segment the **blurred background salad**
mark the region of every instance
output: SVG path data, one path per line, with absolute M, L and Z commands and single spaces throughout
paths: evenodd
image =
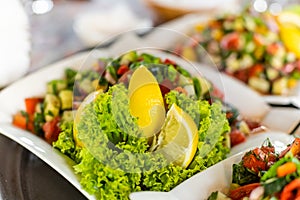
M 172 0 L 165 0 L 161 1 L 153 0 L 145 0 L 141 1 L 135 0 L 126 0 L 122 1 L 116 0 L 108 1 L 110 0 L 21 0 L 24 6 L 30 22 L 29 30 L 31 35 L 30 39 L 31 45 L 30 60 L 31 58 L 31 70 L 41 67 L 56 60 L 88 47 L 99 45 L 108 45 L 111 41 L 113 37 L 122 32 L 143 27 L 143 32 L 137 32 L 140 34 L 151 29 L 150 27 L 156 26 L 190 13 L 197 13 L 201 15 L 209 15 L 213 16 L 219 13 L 230 12 L 235 12 L 240 9 L 250 5 L 250 9 L 258 14 L 267 12 L 277 16 L 288 6 L 300 3 L 295 0 L 283 1 L 285 0 L 255 0 L 251 1 L 235 0 L 228 1 L 226 5 L 222 5 L 218 0 L 211 1 L 204 3 L 200 1 L 196 3 L 192 0 L 182 0 L 178 1 Z M 287 37 L 297 41 L 299 33 L 299 22 L 297 22 L 298 11 L 293 12 L 296 16 L 283 16 L 284 23 L 291 20 L 293 25 L 287 27 L 283 26 L 281 29 Z M 299 56 L 299 48 L 293 42 L 286 42 L 287 49 L 294 52 Z M 291 56 L 287 58 L 295 59 Z M 289 40 L 284 38 L 282 40 Z

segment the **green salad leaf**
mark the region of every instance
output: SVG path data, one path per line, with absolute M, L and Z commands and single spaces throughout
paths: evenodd
M 198 100 L 176 92 L 172 90 L 166 97 L 168 106 L 175 103 L 187 112 L 197 123 L 199 130 L 199 143 L 197 152 L 191 164 L 187 169 L 168 163 L 166 159 L 158 153 L 148 152 L 149 146 L 147 138 L 141 137 L 141 131 L 137 124 L 137 119 L 130 115 L 128 95 L 128 91 L 123 84 L 118 84 L 111 87 L 107 92 L 99 94 L 96 99 L 85 107 L 81 115 L 85 120 L 81 120 L 77 125 L 78 133 L 78 139 L 84 143 L 83 147 L 76 147 L 73 137 L 73 123 L 70 122 L 62 123 L 61 127 L 62 131 L 58 140 L 54 143 L 54 147 L 70 157 L 77 163 L 73 166 L 75 171 L 81 178 L 80 182 L 83 188 L 88 192 L 96 196 L 97 199 L 128 199 L 130 193 L 136 191 L 145 190 L 168 191 L 195 174 L 224 159 L 229 151 L 229 148 L 225 145 L 226 141 L 226 135 L 229 130 L 229 126 L 225 115 L 222 111 L 220 103 L 214 103 L 211 105 L 206 101 Z M 209 146 L 205 143 L 213 141 Z M 221 126 L 217 128 L 211 127 L 216 125 Z M 212 137 L 217 137 L 215 142 Z
M 257 174 L 245 167 L 240 163 L 238 164 L 233 164 L 232 181 L 232 183 L 235 183 L 239 185 L 245 185 L 251 183 L 259 182 L 260 178 Z

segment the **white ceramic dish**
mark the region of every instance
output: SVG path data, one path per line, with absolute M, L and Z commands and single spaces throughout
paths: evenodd
M 278 105 L 287 105 L 291 104 L 300 109 L 300 80 L 298 84 L 298 85 L 294 90 L 290 91 L 290 93 L 286 96 L 276 96 L 274 95 L 264 96 L 262 97 L 266 100 L 265 101 L 271 104 Z
M 79 181 L 79 177 L 77 177 L 71 167 L 71 160 L 66 157 L 43 140 L 35 135 L 31 133 L 12 126 L 11 121 L 12 115 L 19 110 L 24 109 L 24 98 L 32 96 L 39 96 L 45 93 L 46 82 L 63 76 L 64 70 L 67 66 L 73 66 L 74 68 L 78 68 L 83 60 L 86 58 L 86 54 L 81 54 L 74 57 L 67 59 L 45 68 L 22 79 L 3 90 L 0 95 L 0 132 L 9 138 L 15 141 L 30 151 L 44 161 L 64 177 L 89 199 L 94 199 L 94 197 L 90 195 L 81 188 Z
M 155 199 L 166 200 L 172 199 L 181 200 L 189 199 L 190 200 L 203 200 L 207 199 L 212 192 L 217 191 L 227 192 L 230 186 L 232 173 L 232 165 L 239 162 L 246 151 L 253 148 L 261 146 L 262 142 L 268 137 L 275 147 L 276 151 L 280 152 L 289 144 L 293 141 L 293 137 L 279 132 L 267 132 L 269 133 L 261 134 L 251 138 L 247 141 L 247 145 L 238 147 L 232 150 L 238 153 L 220 162 L 204 171 L 197 174 L 191 178 L 185 181 L 176 187 L 168 193 L 160 193 L 142 192 L 132 193 L 130 196 L 131 200 L 140 200 L 151 199 L 151 196 L 155 195 Z
M 46 84 L 48 81 L 62 77 L 65 68 L 68 67 L 79 69 L 83 63 L 84 63 L 91 67 L 91 63 L 100 57 L 107 57 L 108 55 L 112 55 L 111 52 L 123 52 L 119 45 L 123 46 L 125 44 L 117 44 L 108 50 L 99 51 L 95 51 L 91 53 L 83 53 L 76 55 L 44 68 L 28 76 L 23 78 L 1 91 L 0 96 L 0 132 L 23 146 L 36 155 L 48 164 L 64 177 L 89 199 L 94 199 L 94 197 L 90 195 L 81 188 L 78 178 L 74 173 L 71 167 L 70 160 L 54 149 L 47 143 L 33 134 L 15 127 L 11 123 L 13 114 L 20 110 L 24 109 L 24 98 L 34 96 L 42 96 L 45 92 Z M 227 100 L 236 106 L 241 108 L 243 113 L 250 112 L 249 116 L 263 118 L 269 110 L 269 107 L 265 105 L 262 99 L 257 94 L 243 86 L 237 84 L 234 80 L 214 72 L 208 68 L 207 72 L 203 71 L 202 73 L 212 80 L 216 80 L 216 86 L 220 85 L 226 93 L 228 97 Z M 240 98 L 251 99 L 250 105 L 246 106 L 244 101 L 236 101 Z M 243 91 L 243 98 L 235 90 L 233 93 L 233 89 L 239 91 Z M 124 41 L 134 44 L 134 42 L 129 40 L 130 39 L 126 37 Z M 138 48 L 139 47 L 138 43 L 135 43 L 134 48 Z
M 126 4 L 120 3 L 106 10 L 98 11 L 100 10 L 90 10 L 84 13 L 78 14 L 74 20 L 73 29 L 77 35 L 85 45 L 90 47 L 100 45 L 104 45 L 109 43 L 113 41 L 115 36 L 126 31 L 135 29 L 142 30 L 139 28 L 144 28 L 146 31 L 152 27 L 152 21 L 147 18 L 141 18 L 135 15 Z
M 2 88 L 16 80 L 21 77 L 29 70 L 30 60 L 31 41 L 30 40 L 30 28 L 29 19 L 26 13 L 21 1 L 17 0 L 11 0 L 9 1 L 3 1 L 1 6 L 0 19 L 1 33 L 0 41 L 1 45 L 0 50 L 1 55 L 0 64 L 0 88 Z

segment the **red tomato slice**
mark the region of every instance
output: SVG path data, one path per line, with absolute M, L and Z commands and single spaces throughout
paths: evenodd
M 46 122 L 43 126 L 44 136 L 47 142 L 50 143 L 50 144 L 58 139 L 59 134 L 61 131 L 59 127 L 60 117 L 55 117 L 52 121 Z
M 42 102 L 43 100 L 43 98 L 35 97 L 31 97 L 29 98 L 25 98 L 25 102 L 26 112 L 29 114 L 34 114 L 35 112 L 35 111 L 37 104 Z
M 228 196 L 233 200 L 240 200 L 245 197 L 249 197 L 250 193 L 256 188 L 260 186 L 260 183 L 253 183 L 251 184 L 250 184 L 242 186 L 230 191 Z
M 231 147 L 232 147 L 241 143 L 245 141 L 246 140 L 246 136 L 240 131 L 236 129 L 237 130 L 232 130 L 230 134 Z
M 239 34 L 236 32 L 232 32 L 234 33 L 230 33 L 224 36 L 221 41 L 221 47 L 226 50 L 232 50 L 234 51 L 239 49 L 240 47 L 240 41 Z

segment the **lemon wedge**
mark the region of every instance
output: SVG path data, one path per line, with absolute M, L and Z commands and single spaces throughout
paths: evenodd
M 181 167 L 186 168 L 191 162 L 197 150 L 198 142 L 198 130 L 196 125 L 192 118 L 185 112 L 179 107 L 175 104 L 173 104 L 167 114 L 166 120 L 158 138 L 160 142 L 157 152 L 161 152 L 166 158 L 170 162 Z
M 96 99 L 97 95 L 103 92 L 102 90 L 98 90 L 89 94 L 80 105 L 76 112 L 74 119 L 73 128 L 73 137 L 75 142 L 77 146 L 82 147 L 84 146 L 83 142 L 78 138 L 78 131 L 77 126 L 79 123 L 81 119 L 81 118 L 84 114 L 84 108 L 90 103 Z
M 279 28 L 280 36 L 284 44 L 288 50 L 292 52 L 299 58 L 300 58 L 300 45 L 299 47 L 300 41 L 300 15 L 291 11 L 284 11 L 277 16 L 277 22 L 279 26 Z
M 145 137 L 150 138 L 159 132 L 164 123 L 165 115 L 165 111 L 163 98 L 157 81 L 150 71 L 144 66 L 141 66 L 135 70 L 130 80 L 128 89 L 130 102 L 129 106 L 131 115 L 138 118 L 137 122 L 139 126 L 142 130 Z

